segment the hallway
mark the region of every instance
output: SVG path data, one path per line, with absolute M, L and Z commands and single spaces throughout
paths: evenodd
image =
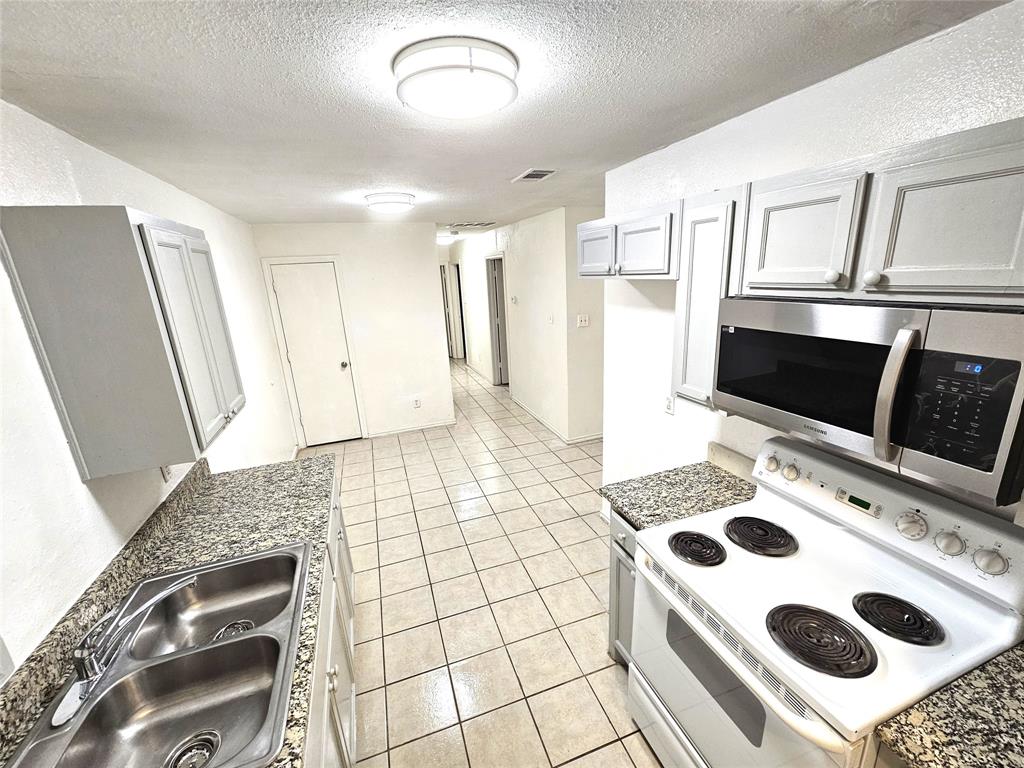
M 425 765 L 482 768 L 654 766 L 658 764 L 626 711 L 625 671 L 607 656 L 608 525 L 600 516 L 601 441 L 568 447 L 511 401 L 507 387 L 492 387 L 462 363 L 451 362 L 457 423 L 453 426 L 309 449 L 305 454 L 335 452 L 341 473 L 342 509 L 355 568 L 357 701 L 359 766 L 376 768 Z

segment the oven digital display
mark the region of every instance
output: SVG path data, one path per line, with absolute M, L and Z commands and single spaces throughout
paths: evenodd
M 865 511 L 870 511 L 872 507 L 872 503 L 850 494 L 847 498 L 847 502 Z
M 985 367 L 982 363 L 978 363 L 969 361 L 955 361 L 954 368 L 955 372 L 959 373 L 976 374 L 981 374 Z

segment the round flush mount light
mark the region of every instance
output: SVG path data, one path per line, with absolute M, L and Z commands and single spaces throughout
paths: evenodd
M 365 200 L 368 208 L 374 212 L 391 214 L 408 212 L 415 206 L 415 196 L 407 193 L 385 192 L 383 193 L 374 193 L 365 195 Z
M 426 114 L 451 119 L 464 119 L 478 117 L 502 109 L 516 98 L 518 91 L 515 81 L 518 71 L 518 60 L 510 50 L 494 42 L 472 37 L 440 37 L 417 42 L 401 50 L 394 58 L 392 68 L 397 81 L 397 95 L 403 104 Z

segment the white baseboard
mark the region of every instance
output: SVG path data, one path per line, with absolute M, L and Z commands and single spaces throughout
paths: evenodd
M 568 445 L 572 445 L 599 439 L 604 436 L 600 433 L 570 439 L 555 428 L 518 399 L 514 395 L 510 393 L 511 400 L 518 406 L 527 412 L 533 418 L 540 423 L 547 429 L 556 435 L 560 440 Z
M 445 427 L 454 426 L 457 422 L 453 419 L 434 422 L 423 425 L 412 425 L 398 429 L 368 433 L 365 437 L 367 438 L 382 437 L 405 433 L 410 431 L 419 430 L 426 430 L 444 426 Z

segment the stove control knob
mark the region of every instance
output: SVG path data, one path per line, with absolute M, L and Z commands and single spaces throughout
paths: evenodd
M 764 464 L 764 468 L 769 472 L 775 473 L 779 469 L 780 463 L 777 457 L 773 455 L 766 458 Z
M 1000 552 L 990 549 L 979 549 L 974 553 L 973 558 L 974 564 L 984 573 L 994 576 L 1000 575 L 1006 572 L 1009 567 L 1009 562 Z
M 966 548 L 966 543 L 957 533 L 949 531 L 941 531 L 936 536 L 934 541 L 937 548 L 944 554 L 955 557 L 963 554 Z
M 924 517 L 914 512 L 906 512 L 898 517 L 895 524 L 897 529 L 901 536 L 909 540 L 918 540 L 924 537 L 928 531 L 928 524 Z
M 782 474 L 785 479 L 790 482 L 795 481 L 800 478 L 800 471 L 796 464 L 790 463 L 785 466 L 782 471 Z

